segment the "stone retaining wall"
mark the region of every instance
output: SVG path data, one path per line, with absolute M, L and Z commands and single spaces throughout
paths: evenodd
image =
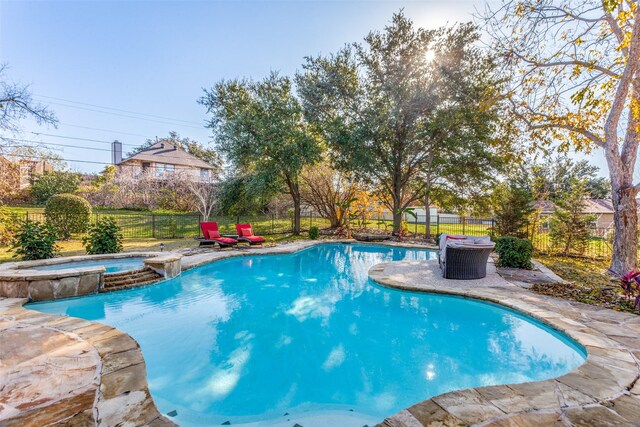
M 180 271 L 180 255 L 164 254 L 158 257 L 159 253 L 151 252 L 133 252 L 127 253 L 100 255 L 88 255 L 32 261 L 15 262 L 0 264 L 0 297 L 11 298 L 26 298 L 30 301 L 44 301 L 95 294 L 104 286 L 105 266 L 91 267 L 71 268 L 56 270 L 33 270 L 32 267 L 50 266 L 72 262 L 120 259 L 136 257 L 149 257 L 145 262 L 157 259 L 161 262 L 152 265 L 160 266 L 163 270 L 168 272 L 165 278 L 175 277 Z
M 94 268 L 60 270 L 51 272 L 43 271 L 25 271 L 15 270 L 0 272 L 0 297 L 15 298 L 26 298 L 31 301 L 42 301 L 86 295 L 97 293 L 104 283 L 104 267 L 92 267 Z

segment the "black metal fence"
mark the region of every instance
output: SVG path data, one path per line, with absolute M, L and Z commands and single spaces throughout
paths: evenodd
M 159 214 L 144 212 L 96 212 L 91 215 L 89 223 L 93 224 L 99 219 L 107 216 L 113 218 L 120 228 L 124 238 L 132 239 L 141 238 L 174 239 L 195 237 L 200 235 L 199 223 L 203 220 L 200 214 Z M 293 218 L 289 216 L 263 215 L 252 216 L 217 216 L 211 219 L 218 223 L 221 234 L 236 234 L 235 223 L 251 223 L 255 233 L 262 235 L 274 235 L 291 233 L 293 229 Z M 461 217 L 450 215 L 436 215 L 431 219 L 430 230 L 433 237 L 440 233 L 459 235 L 493 235 L 494 220 L 490 218 Z M 595 258 L 610 258 L 612 249 L 613 228 L 593 228 L 587 245 L 582 248 L 570 248 L 569 254 Z M 537 252 L 549 254 L 564 252 L 564 247 L 552 241 L 547 227 L 542 226 L 528 230 L 528 236 Z M 363 218 L 355 221 L 351 226 L 391 231 L 393 227 L 392 221 L 380 216 L 376 218 Z M 329 227 L 329 221 L 311 212 L 302 212 L 301 227 L 304 232 L 314 225 L 320 228 Z M 426 231 L 425 221 L 408 216 L 405 223 L 409 232 L 418 235 L 424 235 Z M 28 212 L 17 216 L 20 218 L 46 222 L 45 213 Z
M 149 238 L 168 239 L 191 238 L 201 235 L 199 223 L 203 220 L 200 214 L 159 214 L 144 212 L 96 212 L 90 215 L 89 224 L 95 224 L 100 218 L 107 217 L 112 218 L 120 228 L 123 238 L 130 239 L 140 239 Z M 274 235 L 291 233 L 293 228 L 293 218 L 288 216 L 283 216 L 269 215 L 237 216 L 217 216 L 211 219 L 218 223 L 221 234 L 236 234 L 235 223 L 251 223 L 255 234 Z M 328 225 L 328 221 L 311 213 L 305 212 L 301 220 L 301 228 L 305 231 L 312 226 L 324 227 Z M 17 215 L 18 219 L 27 219 L 42 222 L 47 222 L 46 214 L 40 212 L 28 212 Z
M 537 252 L 545 254 L 566 254 L 574 256 L 581 256 L 591 258 L 599 258 L 606 259 L 612 256 L 613 228 L 590 228 L 590 237 L 586 244 L 581 247 L 572 246 L 567 249 L 562 242 L 554 242 L 551 238 L 548 226 L 544 225 L 532 228 L 526 231 L 527 236 L 532 242 L 534 248 Z M 430 230 L 433 238 L 440 233 L 445 233 L 455 235 L 469 235 L 474 236 L 489 235 L 495 238 L 493 230 L 496 222 L 493 218 L 483 218 L 463 217 L 445 214 L 432 216 L 430 223 Z M 426 232 L 424 217 L 420 219 L 407 216 L 405 224 L 409 232 L 423 236 Z M 369 228 L 380 229 L 391 231 L 393 225 L 391 220 L 380 217 L 373 219 L 359 220 Z

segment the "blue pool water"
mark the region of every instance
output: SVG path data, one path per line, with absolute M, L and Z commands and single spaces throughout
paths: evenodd
M 381 287 L 368 280 L 367 270 L 382 261 L 436 259 L 433 251 L 376 246 L 331 244 L 318 246 L 290 255 L 241 257 L 215 262 L 183 273 L 180 277 L 149 287 L 52 302 L 30 304 L 28 308 L 49 313 L 65 314 L 111 324 L 132 335 L 140 344 L 147 363 L 148 385 L 162 413 L 178 411 L 174 420 L 183 425 L 219 425 L 228 420 L 233 425 L 243 424 L 323 426 L 329 425 L 354 426 L 371 425 L 416 402 L 444 392 L 476 386 L 541 380 L 561 375 L 584 363 L 586 353 L 570 339 L 527 317 L 496 305 L 452 296 L 414 293 Z
M 43 271 L 91 267 L 104 266 L 107 274 L 139 269 L 143 268 L 143 257 L 129 257 L 131 258 L 107 259 L 91 261 L 84 261 L 70 262 L 52 265 L 35 267 L 28 268 L 31 270 L 43 270 Z

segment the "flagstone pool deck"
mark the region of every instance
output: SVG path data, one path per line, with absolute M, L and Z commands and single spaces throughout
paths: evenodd
M 508 281 L 499 275 L 491 262 L 486 279 L 463 281 L 441 279 L 436 262 L 401 261 L 378 264 L 369 270 L 371 279 L 383 286 L 415 291 L 451 294 L 494 302 L 527 314 L 565 333 L 584 346 L 588 353 L 587 361 L 577 369 L 558 378 L 540 382 L 486 387 L 454 391 L 423 401 L 384 420 L 380 425 L 388 427 L 439 426 L 640 426 L 640 316 L 531 293 L 514 280 Z M 173 422 L 158 411 L 148 390 L 143 355 L 136 341 L 113 327 L 80 319 L 36 312 L 22 307 L 26 299 L 0 298 L 0 426 L 48 425 L 67 426 L 103 425 L 107 426 L 124 425 L 174 426 Z M 182 270 L 233 256 L 292 253 L 323 242 L 301 241 L 272 247 L 220 251 L 211 249 L 182 251 Z

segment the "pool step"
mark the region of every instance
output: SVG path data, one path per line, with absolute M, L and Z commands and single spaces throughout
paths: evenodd
M 152 284 L 163 279 L 163 276 L 148 268 L 143 268 L 145 269 L 134 270 L 121 273 L 107 274 L 104 277 L 104 285 L 100 292 L 106 292 L 124 289 Z

